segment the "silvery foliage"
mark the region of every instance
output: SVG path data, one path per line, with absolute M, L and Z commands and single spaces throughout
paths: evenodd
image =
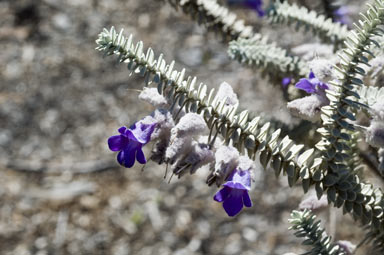
M 317 106 L 319 127 L 316 133 L 322 138 L 312 149 L 303 144 L 298 144 L 287 136 L 281 137 L 281 130 L 273 130 L 270 123 L 259 117 L 255 117 L 246 110 L 238 111 L 239 103 L 233 100 L 222 100 L 220 94 L 215 96 L 215 91 L 203 83 L 197 83 L 197 77 L 186 76 L 185 68 L 181 71 L 174 70 L 174 61 L 167 65 L 162 54 L 157 58 L 151 48 L 145 50 L 142 42 L 134 43 L 132 35 L 125 37 L 122 30 L 119 34 L 113 27 L 109 30 L 104 29 L 97 40 L 98 49 L 108 55 L 117 55 L 119 63 L 126 63 L 131 72 L 143 76 L 147 86 L 152 86 L 147 95 L 141 95 L 142 99 L 150 101 L 157 107 L 167 107 L 176 119 L 194 112 L 205 124 L 209 133 L 205 146 L 218 156 L 208 158 L 216 160 L 211 174 L 216 173 L 220 184 L 228 173 L 216 171 L 236 162 L 237 153 L 233 153 L 233 163 L 230 158 L 220 161 L 221 146 L 215 144 L 220 134 L 226 149 L 233 148 L 239 153 L 253 159 L 257 155 L 263 168 L 272 167 L 277 177 L 283 172 L 292 188 L 300 179 L 305 194 L 311 186 L 315 188 L 317 199 L 326 196 L 328 203 L 342 209 L 344 213 L 348 213 L 365 225 L 367 230 L 367 240 L 371 240 L 376 249 L 384 252 L 384 197 L 381 189 L 361 180 L 356 169 L 361 165 L 358 143 L 362 134 L 370 144 L 378 148 L 379 161 L 383 164 L 383 145 L 381 141 L 383 128 L 382 109 L 376 104 L 384 101 L 383 89 L 369 85 L 381 86 L 379 77 L 382 70 L 382 61 L 375 61 L 375 55 L 381 56 L 382 51 L 377 48 L 382 45 L 384 17 L 384 0 L 376 0 L 371 4 L 351 31 L 345 27 L 334 23 L 313 11 L 283 2 L 276 1 L 269 14 L 272 23 L 283 23 L 288 20 L 303 24 L 306 30 L 312 30 L 323 42 L 332 43 L 337 53 L 333 54 L 323 49 L 324 57 L 332 62 L 337 57 L 338 61 L 332 65 L 331 70 L 325 70 L 330 66 L 324 59 L 321 65 L 310 65 L 310 57 L 292 56 L 262 35 L 255 33 L 232 13 L 213 0 L 169 0 L 172 6 L 181 9 L 209 29 L 220 33 L 226 40 L 230 40 L 229 55 L 243 63 L 249 64 L 269 74 L 289 74 L 296 80 L 305 76 L 312 67 L 332 88 L 325 90 L 326 104 Z M 291 222 L 297 236 L 305 238 L 305 244 L 311 245 L 312 250 L 305 254 L 348 254 L 341 243 L 332 243 L 311 212 L 305 211 L 293 211 Z M 196 160 L 187 160 L 182 149 L 167 153 L 168 148 L 181 137 L 175 125 L 167 129 L 169 135 L 162 151 L 162 160 L 174 165 L 180 158 L 185 162 L 196 162 Z M 372 118 L 369 127 L 361 127 L 357 120 L 357 114 L 365 114 Z M 196 150 L 197 138 L 192 135 L 188 144 L 190 152 Z M 166 99 L 164 100 L 149 96 L 155 90 Z M 202 153 L 195 151 L 198 159 Z

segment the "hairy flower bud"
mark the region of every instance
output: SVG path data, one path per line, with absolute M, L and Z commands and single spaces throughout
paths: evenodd
M 356 245 L 355 245 L 349 241 L 344 240 L 340 240 L 336 242 L 337 246 L 338 244 L 340 248 L 344 251 L 346 255 L 350 255 L 354 254 L 354 252 L 356 249 Z
M 287 107 L 291 114 L 296 117 L 313 122 L 316 122 L 320 120 L 321 108 L 322 107 L 329 104 L 329 101 L 325 96 L 317 94 L 313 94 L 311 95 L 303 98 L 297 99 L 292 101 L 287 104 Z
M 225 146 L 223 145 L 218 148 L 215 154 L 215 161 L 214 168 L 213 172 L 211 172 L 207 179 L 207 184 L 211 186 L 214 182 L 219 187 L 225 180 L 228 176 L 236 167 L 239 163 L 239 153 L 237 149 L 231 146 Z
M 193 146 L 194 137 L 200 134 L 206 128 L 206 124 L 203 118 L 199 115 L 195 113 L 188 113 L 182 117 L 177 125 L 171 130 L 170 141 L 169 145 L 166 151 L 165 157 L 167 162 L 173 165 L 177 159 L 188 153 L 192 150 Z
M 139 99 L 140 99 L 153 105 L 154 107 L 159 108 L 165 108 L 168 104 L 166 98 L 158 92 L 157 88 L 152 88 L 144 87 L 140 94 L 139 95 Z
M 378 157 L 379 165 L 378 169 L 383 177 L 384 175 L 384 148 L 380 148 L 378 151 Z
M 206 129 L 206 124 L 202 116 L 198 114 L 194 113 L 188 113 L 182 117 L 177 124 L 172 130 L 172 134 L 176 136 L 176 137 L 193 136 L 197 135 L 204 131 L 205 127 Z
M 372 120 L 370 125 L 366 130 L 366 139 L 367 143 L 374 147 L 380 148 L 384 148 L 384 122 L 382 121 L 380 121 Z
M 327 207 L 328 206 L 328 202 L 327 197 L 323 195 L 319 200 L 317 196 L 314 192 L 312 193 L 304 199 L 303 199 L 299 205 L 299 209 L 302 210 L 307 209 L 313 211 L 323 209 Z
M 335 78 L 333 74 L 333 63 L 327 59 L 316 58 L 311 61 L 308 64 L 310 68 L 317 78 L 322 81 L 327 82 Z
M 239 103 L 237 96 L 234 92 L 232 86 L 225 82 L 224 82 L 222 83 L 221 83 L 216 96 L 219 102 L 220 101 L 224 101 L 225 99 L 226 105 L 235 105 Z
M 370 109 L 374 119 L 379 120 L 384 122 L 384 102 L 376 102 Z
M 156 119 L 158 124 L 156 128 L 152 134 L 151 139 L 157 141 L 153 147 L 151 155 L 151 160 L 160 164 L 164 163 L 165 158 L 166 148 L 168 147 L 171 135 L 171 130 L 175 125 L 174 121 L 170 112 L 161 109 L 157 109 L 152 115 L 154 119 Z
M 205 143 L 199 143 L 195 141 L 192 143 L 192 147 L 190 151 L 184 155 L 181 159 L 177 160 L 173 167 L 173 173 L 179 176 L 179 178 L 189 169 L 190 174 L 194 174 L 199 168 L 210 163 L 214 161 L 214 152 L 211 150 L 209 145 Z

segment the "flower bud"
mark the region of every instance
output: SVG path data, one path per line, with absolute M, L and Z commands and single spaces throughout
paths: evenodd
M 372 120 L 370 126 L 367 128 L 366 133 L 366 139 L 367 143 L 374 147 L 380 148 L 384 148 L 384 122 L 382 121 L 380 121 Z
M 234 92 L 232 86 L 225 82 L 224 82 L 222 83 L 221 83 L 217 93 L 216 97 L 218 101 L 222 101 L 225 100 L 227 106 L 230 106 L 235 105 L 239 103 L 237 96 Z
M 312 95 L 302 98 L 298 99 L 292 101 L 287 104 L 287 107 L 291 114 L 296 117 L 313 122 L 316 122 L 320 120 L 321 111 L 321 107 L 322 107 L 329 104 L 329 100 L 323 95 L 316 94 L 312 94 Z
M 168 105 L 166 98 L 158 92 L 157 88 L 150 88 L 144 87 L 140 94 L 139 95 L 139 99 L 140 99 L 153 105 L 154 107 L 159 108 L 166 108 Z
M 237 149 L 231 146 L 225 146 L 223 145 L 218 148 L 215 154 L 215 161 L 214 168 L 213 172 L 211 172 L 207 179 L 207 184 L 211 186 L 214 182 L 219 187 L 225 180 L 234 169 L 238 166 L 239 162 L 239 153 Z
M 328 206 L 328 202 L 327 197 L 323 195 L 319 200 L 317 196 L 315 193 L 311 193 L 311 194 L 304 199 L 303 199 L 299 205 L 299 209 L 302 210 L 303 210 L 307 209 L 313 211 L 320 210 L 325 208 Z
M 327 82 L 334 79 L 335 78 L 333 72 L 333 63 L 327 59 L 316 58 L 311 61 L 308 64 L 310 68 L 318 79 L 324 82 Z
M 338 244 L 340 248 L 344 251 L 346 255 L 352 255 L 356 249 L 356 245 L 355 245 L 349 241 L 344 240 L 340 240 L 336 242 L 337 246 Z
M 197 135 L 204 131 L 205 127 L 206 129 L 206 124 L 202 116 L 198 114 L 194 113 L 188 113 L 182 117 L 177 124 L 172 130 L 172 135 L 177 136 L 175 137 L 193 136 Z

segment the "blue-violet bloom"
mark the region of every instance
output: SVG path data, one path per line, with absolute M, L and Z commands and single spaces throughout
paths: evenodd
M 261 0 L 245 0 L 245 5 L 246 5 L 250 8 L 254 10 L 258 13 L 259 17 L 263 17 L 265 14 L 264 10 L 262 9 L 263 1 Z
M 286 77 L 282 79 L 282 84 L 283 88 L 285 88 L 292 82 L 292 78 L 290 77 Z
M 325 83 L 321 82 L 318 78 L 316 78 L 314 73 L 311 71 L 309 75 L 309 78 L 304 78 L 300 79 L 298 83 L 296 83 L 295 87 L 299 89 L 303 90 L 310 94 L 321 94 L 325 91 L 323 90 L 329 89 L 329 86 Z
M 341 6 L 333 12 L 335 21 L 340 23 L 344 25 L 349 25 L 351 24 L 350 17 L 349 19 L 348 15 L 350 12 L 349 8 L 345 6 Z
M 226 212 L 229 216 L 235 216 L 240 212 L 244 205 L 247 207 L 252 207 L 252 202 L 249 196 L 248 192 L 251 188 L 251 175 L 249 170 L 235 169 L 228 177 L 226 183 L 223 184 L 224 187 L 215 194 L 214 200 L 218 202 L 223 202 L 223 207 Z
M 262 9 L 263 1 L 261 0 L 228 0 L 228 3 L 231 4 L 242 4 L 256 11 L 260 17 L 263 17 L 265 14 L 264 10 Z
M 123 126 L 117 130 L 121 135 L 112 136 L 108 139 L 108 143 L 110 150 L 115 151 L 119 151 L 117 158 L 118 162 L 123 166 L 127 168 L 131 168 L 134 164 L 136 158 L 139 163 L 144 164 L 147 162 L 144 154 L 142 150 L 142 146 L 146 144 L 150 141 L 151 136 L 158 122 L 156 122 L 145 124 L 140 121 L 132 125 L 129 129 Z

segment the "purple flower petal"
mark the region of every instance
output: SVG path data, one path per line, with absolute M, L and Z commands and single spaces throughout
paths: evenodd
M 326 83 L 320 82 L 318 85 L 319 88 L 323 90 L 325 90 L 329 89 L 329 87 Z
M 309 75 L 309 79 L 313 79 L 316 78 L 314 72 L 312 71 L 310 71 Z
M 315 93 L 316 91 L 316 86 L 309 81 L 309 80 L 305 78 L 301 78 L 298 83 L 296 83 L 295 87 L 302 90 L 306 91 L 308 93 Z
M 115 136 L 111 136 L 108 140 L 109 149 L 112 151 L 119 151 L 123 149 L 125 147 L 126 143 L 126 137 L 125 137 L 121 135 L 117 135 Z
M 244 191 L 243 194 L 243 202 L 246 207 L 250 207 L 252 206 L 252 202 L 249 195 L 247 191 Z
M 143 152 L 141 148 L 140 147 L 137 151 L 136 156 L 137 161 L 141 164 L 146 164 L 147 162 L 147 161 Z
M 229 196 L 231 189 L 229 187 L 225 187 L 223 188 L 216 193 L 214 197 L 214 200 L 218 202 L 222 202 Z
M 288 77 L 284 77 L 286 78 L 283 78 L 282 82 L 283 88 L 285 88 L 291 83 L 292 79 L 293 78 Z
M 123 164 L 126 168 L 130 168 L 134 165 L 135 161 L 135 158 L 136 150 L 124 150 L 124 159 Z
M 241 190 L 239 195 L 239 191 L 233 190 L 235 191 L 232 191 L 230 196 L 223 202 L 223 207 L 227 214 L 232 217 L 236 215 L 240 212 L 243 207 L 243 200 L 241 194 L 242 193 Z
M 263 4 L 262 0 L 245 0 L 245 5 L 246 5 L 250 8 L 256 11 L 260 17 L 263 17 L 265 14 L 264 10 L 262 8 L 262 4 Z
M 120 165 L 124 165 L 124 157 L 125 159 L 124 151 L 120 151 L 117 156 L 117 161 L 118 161 Z
M 124 135 L 126 130 L 128 129 L 124 126 L 123 126 L 119 128 L 118 131 L 120 134 Z
M 136 151 L 139 149 L 141 149 L 141 144 L 134 141 L 129 141 L 128 145 L 119 153 L 118 158 L 118 162 L 122 165 L 127 168 L 131 168 L 134 165 L 136 157 Z

